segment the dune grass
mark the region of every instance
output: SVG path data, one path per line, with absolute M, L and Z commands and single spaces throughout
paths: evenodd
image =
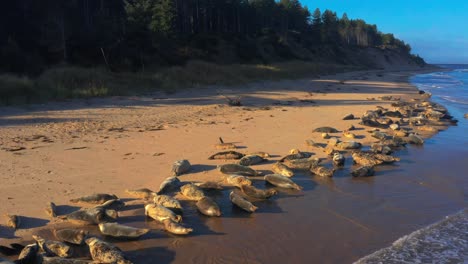
M 221 65 L 200 61 L 191 61 L 183 66 L 177 66 L 156 70 L 152 72 L 129 73 L 114 73 L 101 68 L 61 67 L 49 69 L 35 79 L 7 74 L 0 75 L 0 104 L 8 105 L 41 102 L 52 100 L 61 100 L 75 98 L 85 98 L 118 95 L 131 95 L 146 94 L 156 91 L 163 91 L 171 93 L 181 89 L 213 85 L 236 85 L 263 80 L 271 80 L 292 79 L 337 73 L 359 69 L 358 67 L 332 64 L 322 64 L 300 61 L 295 61 L 265 65 L 259 64 L 243 64 Z

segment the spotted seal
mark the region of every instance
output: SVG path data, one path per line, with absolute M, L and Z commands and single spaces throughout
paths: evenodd
M 229 196 L 232 203 L 243 210 L 251 213 L 255 212 L 258 208 L 259 207 L 254 206 L 251 202 L 247 200 L 240 195 L 232 191 L 231 192 Z
M 334 171 L 334 169 L 330 169 L 323 166 L 315 166 L 317 167 L 312 167 L 310 171 L 314 174 L 321 177 L 333 177 Z
M 89 247 L 91 256 L 93 260 L 99 263 L 106 263 L 125 264 L 129 264 L 133 263 L 126 259 L 123 252 L 117 247 L 109 243 L 103 241 L 95 237 L 86 239 L 86 243 Z
M 85 196 L 69 200 L 71 201 L 69 202 L 76 203 L 82 203 L 97 204 L 101 204 L 109 200 L 117 199 L 119 198 L 115 195 L 111 194 L 100 193 L 96 193 L 88 196 Z
M 59 216 L 60 219 L 66 220 L 71 223 L 79 225 L 96 225 L 103 222 L 115 221 L 118 216 L 117 211 L 100 207 L 95 207 L 93 208 L 81 209 L 66 215 Z
M 244 194 L 250 197 L 258 199 L 268 199 L 274 195 L 277 194 L 277 191 L 273 189 L 263 190 L 257 189 L 256 187 L 247 185 L 243 185 L 242 187 L 241 185 L 241 189 Z
M 345 161 L 345 160 L 344 156 L 340 153 L 339 152 L 335 152 L 333 155 L 332 161 L 333 159 L 333 164 L 336 166 L 343 166 Z
M 89 233 L 88 231 L 76 229 L 64 229 L 58 230 L 54 229 L 53 232 L 56 238 L 62 241 L 77 245 L 82 245 L 84 242 Z
M 291 177 L 294 176 L 294 173 L 289 167 L 284 164 L 280 162 L 277 162 L 273 165 L 272 170 L 272 171 L 276 173 L 287 177 Z
M 99 225 L 99 229 L 102 234 L 108 236 L 125 239 L 137 239 L 144 235 L 150 231 L 150 229 L 144 229 L 136 228 L 119 224 L 115 223 L 100 223 Z
M 257 155 L 246 155 L 239 160 L 239 164 L 245 166 L 255 165 L 265 161 L 267 160 L 262 157 Z
M 221 216 L 221 211 L 218 205 L 215 201 L 210 198 L 205 196 L 201 199 L 197 201 L 196 206 L 198 210 L 198 211 L 207 216 Z
M 172 211 L 177 210 L 180 212 L 182 209 L 182 207 L 179 201 L 176 199 L 167 195 L 157 195 L 153 198 L 153 202 L 158 205 L 160 205 L 169 209 L 174 210 Z
M 197 186 L 191 183 L 190 183 L 181 187 L 181 194 L 185 196 L 186 198 L 190 200 L 197 201 L 201 199 L 205 196 L 204 192 Z
M 256 171 L 251 168 L 247 166 L 243 166 L 238 164 L 226 164 L 218 166 L 218 169 L 221 173 L 226 174 L 235 174 L 245 176 L 256 176 L 260 174 L 260 172 Z
M 192 228 L 188 228 L 181 225 L 169 219 L 164 219 L 163 222 L 165 230 L 170 233 L 178 235 L 185 235 L 189 234 L 194 231 L 193 230 Z
M 178 176 L 186 173 L 191 170 L 191 165 L 189 161 L 185 159 L 181 160 L 178 160 L 173 163 L 171 171 L 173 174 L 173 176 Z
M 225 179 L 228 184 L 241 188 L 240 187 L 243 185 L 252 185 L 252 182 L 247 178 L 243 176 L 239 175 L 227 175 Z
M 156 193 L 153 191 L 147 188 L 141 188 L 139 189 L 129 189 L 125 190 L 126 193 L 136 198 L 138 198 L 146 200 L 152 199 Z
M 374 167 L 368 166 L 362 166 L 357 168 L 353 170 L 352 169 L 351 175 L 354 177 L 364 177 L 373 176 L 375 172 L 373 168 Z
M 178 223 L 182 221 L 182 217 L 180 215 L 176 215 L 174 212 L 167 208 L 160 205 L 153 204 L 149 204 L 145 206 L 145 215 L 159 222 L 161 222 L 166 219 L 169 219 Z
M 42 251 L 44 251 L 47 256 L 55 257 L 53 256 L 55 256 L 67 258 L 72 256 L 73 252 L 71 247 L 62 242 L 47 240 L 37 235 L 32 235 L 33 238 L 37 243 Z
M 208 181 L 206 182 L 201 182 L 194 184 L 197 186 L 203 189 L 210 190 L 222 190 L 224 189 L 220 182 Z
M 264 176 L 264 180 L 269 183 L 275 186 L 288 189 L 302 190 L 302 187 L 293 182 L 292 180 L 287 177 L 284 176 L 279 174 L 269 174 Z
M 222 151 L 224 152 L 219 152 L 212 155 L 207 159 L 212 160 L 219 159 L 223 160 L 236 159 L 234 160 L 240 159 L 245 156 L 245 155 L 236 151 Z
M 172 190 L 175 190 L 179 188 L 181 184 L 180 179 L 179 181 L 178 177 L 172 176 L 167 178 L 161 183 L 158 191 L 157 194 L 163 194 Z
M 319 127 L 313 130 L 313 132 L 328 133 L 335 133 L 340 132 L 335 128 L 326 126 L 324 127 Z

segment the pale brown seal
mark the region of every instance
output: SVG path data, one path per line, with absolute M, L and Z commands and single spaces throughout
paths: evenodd
M 289 189 L 302 190 L 302 187 L 293 182 L 292 180 L 287 177 L 284 176 L 279 174 L 269 174 L 264 176 L 264 180 L 273 185 L 279 187 Z
M 160 205 L 153 204 L 149 204 L 145 206 L 145 215 L 159 222 L 161 222 L 166 219 L 169 219 L 178 223 L 182 221 L 182 217 L 180 215 L 176 215 L 174 212 L 167 208 Z
M 108 236 L 125 239 L 137 239 L 144 235 L 150 231 L 150 229 L 143 229 L 122 225 L 115 223 L 100 223 L 99 225 L 99 229 L 102 234 Z
M 310 171 L 314 174 L 321 177 L 333 177 L 334 171 L 334 169 L 330 169 L 322 166 L 315 166 L 317 167 L 312 167 Z
M 205 196 L 201 199 L 197 201 L 196 206 L 199 212 L 200 212 L 205 215 L 210 216 L 221 216 L 221 211 L 219 207 L 215 201 L 210 198 Z
M 197 201 L 201 199 L 205 196 L 204 192 L 197 186 L 191 183 L 187 184 L 185 184 L 185 185 L 181 187 L 181 192 L 187 199 Z
M 265 161 L 267 160 L 262 157 L 257 155 L 246 155 L 239 160 L 239 164 L 245 166 L 255 165 Z
M 251 202 L 247 200 L 240 195 L 239 195 L 232 191 L 229 196 L 232 203 L 238 207 L 246 211 L 251 213 L 256 211 L 259 208 L 255 206 L 251 203 Z
M 178 235 L 185 235 L 189 234 L 194 231 L 193 230 L 192 228 L 188 228 L 181 225 L 169 219 L 164 219 L 163 222 L 165 230 L 170 233 Z
M 244 185 L 240 187 L 242 188 L 241 189 L 244 194 L 250 197 L 258 199 L 268 199 L 274 195 L 277 194 L 277 191 L 273 189 L 263 190 L 257 189 L 257 188 L 253 186 Z
M 174 210 L 182 210 L 182 207 L 179 201 L 176 199 L 172 197 L 165 195 L 156 195 L 153 200 L 155 204 L 160 205 L 169 209 Z
M 362 166 L 353 170 L 352 169 L 351 175 L 354 177 L 364 177 L 373 176 L 375 172 L 373 168 L 374 167 L 368 166 Z
M 252 185 L 252 182 L 247 178 L 243 176 L 239 175 L 227 175 L 225 179 L 228 184 L 241 188 L 240 187 L 243 185 Z
M 146 200 L 152 199 L 156 193 L 153 191 L 147 188 L 141 188 L 139 189 L 129 189 L 125 190 L 126 193 L 136 198 L 138 198 Z
M 287 177 L 291 177 L 294 176 L 294 173 L 289 167 L 284 164 L 280 162 L 277 162 L 273 165 L 272 170 L 272 171 L 276 173 Z

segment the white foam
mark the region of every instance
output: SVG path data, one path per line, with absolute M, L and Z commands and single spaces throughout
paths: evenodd
M 382 249 L 355 262 L 355 264 L 400 263 L 468 263 L 468 209 L 464 209 L 456 214 L 447 217 L 441 221 L 424 228 L 416 231 L 395 241 L 390 247 Z

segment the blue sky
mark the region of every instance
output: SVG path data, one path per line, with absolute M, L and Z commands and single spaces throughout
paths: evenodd
M 468 0 L 388 0 L 384 1 L 380 0 L 301 0 L 302 4 L 307 6 L 312 13 L 318 7 L 322 12 L 326 9 L 335 10 L 340 18 L 345 11 L 350 19 L 360 18 L 371 24 L 376 24 L 381 32 L 392 33 L 397 37 L 410 44 L 413 49 L 412 52 L 421 56 L 429 63 L 468 63 Z

